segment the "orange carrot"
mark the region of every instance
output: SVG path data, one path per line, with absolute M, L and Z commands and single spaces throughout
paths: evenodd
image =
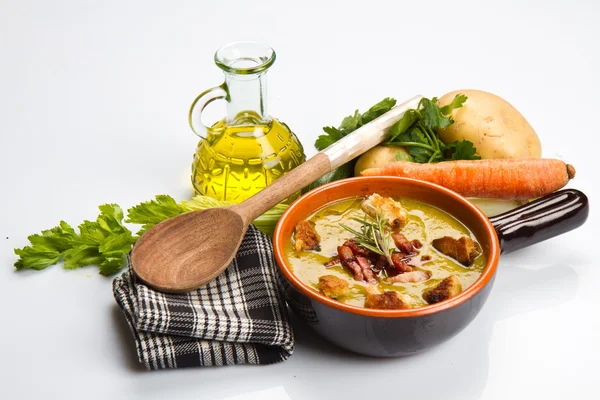
M 426 181 L 444 186 L 466 197 L 498 198 L 503 199 L 529 199 L 543 196 L 564 187 L 575 175 L 575 167 L 556 159 L 527 158 L 529 159 L 495 159 L 460 161 L 452 161 L 424 164 L 402 161 L 393 162 L 381 168 L 372 168 L 362 171 L 362 176 L 395 176 L 406 177 Z

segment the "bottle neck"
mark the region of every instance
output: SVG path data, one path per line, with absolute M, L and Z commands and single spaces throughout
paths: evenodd
M 266 108 L 266 72 L 261 72 L 263 73 L 246 75 L 225 73 L 225 81 L 227 88 L 228 95 L 227 114 L 227 122 L 234 124 L 245 125 L 253 121 L 257 118 L 265 122 L 270 120 Z M 246 113 L 249 118 L 244 118 Z

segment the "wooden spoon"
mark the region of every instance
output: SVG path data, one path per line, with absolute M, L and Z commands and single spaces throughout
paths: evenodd
M 240 245 L 248 226 L 254 219 L 299 190 L 305 187 L 323 175 L 351 160 L 388 138 L 388 129 L 399 120 L 408 109 L 416 108 L 422 96 L 415 96 L 353 132 L 278 179 L 258 193 L 241 203 L 230 207 L 209 209 L 190 212 L 171 218 L 156 225 L 144 233 L 138 240 L 132 250 L 131 259 L 133 269 L 139 278 L 150 286 L 165 292 L 182 292 L 196 289 L 212 280 L 222 273 L 232 261 Z

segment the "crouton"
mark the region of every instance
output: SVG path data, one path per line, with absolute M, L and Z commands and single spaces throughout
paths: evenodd
M 349 283 L 345 280 L 337 277 L 333 275 L 324 275 L 319 278 L 318 288 L 321 293 L 330 298 L 335 299 L 348 295 Z
M 462 289 L 459 281 L 454 275 L 450 275 L 433 288 L 427 289 L 423 292 L 423 298 L 430 304 L 437 303 L 451 298 L 456 296 L 462 292 Z
M 294 229 L 295 236 L 294 237 L 295 240 L 294 245 L 295 249 L 297 252 L 309 250 L 313 250 L 320 251 L 320 236 L 316 231 L 314 227 L 309 221 L 304 220 L 297 223 Z
M 443 254 L 456 260 L 466 266 L 470 266 L 474 260 L 480 253 L 480 246 L 470 238 L 466 236 L 462 236 L 458 240 L 449 236 L 444 236 L 444 237 L 432 240 L 432 246 Z
M 371 291 L 367 291 L 367 295 L 364 306 L 365 308 L 394 310 L 395 309 L 408 309 L 412 308 L 410 301 L 408 297 L 399 293 L 395 291 L 386 291 L 382 294 Z
M 375 193 L 370 196 L 361 203 L 361 207 L 364 212 L 375 219 L 378 214 L 395 230 L 401 229 L 407 222 L 407 214 L 406 212 L 399 203 L 388 197 L 383 197 Z

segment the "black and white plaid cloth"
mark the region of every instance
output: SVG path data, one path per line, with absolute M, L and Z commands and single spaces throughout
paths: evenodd
M 169 294 L 156 291 L 137 280 L 131 268 L 112 282 L 115 299 L 123 311 L 132 331 L 140 361 L 149 369 L 241 364 L 269 364 L 285 360 L 293 353 L 294 339 L 276 269 L 271 242 L 267 236 L 251 225 L 232 264 L 215 280 L 195 291 L 181 294 Z

